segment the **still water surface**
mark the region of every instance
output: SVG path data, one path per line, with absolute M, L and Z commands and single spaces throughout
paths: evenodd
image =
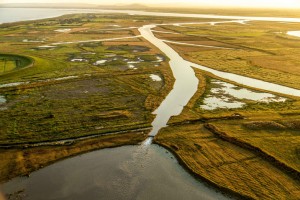
M 197 181 L 179 166 L 176 160 L 168 151 L 156 145 L 147 145 L 150 143 L 139 146 L 127 146 L 116 148 L 99 150 L 58 162 L 33 173 L 28 177 L 16 178 L 5 184 L 3 188 L 6 193 L 11 193 L 17 191 L 24 190 L 27 199 L 34 200 L 80 200 L 84 199 L 95 200 L 106 200 L 110 199 L 123 200 L 161 200 L 165 199 L 180 200 L 186 199 L 191 200 L 198 200 L 229 199 L 216 191 Z

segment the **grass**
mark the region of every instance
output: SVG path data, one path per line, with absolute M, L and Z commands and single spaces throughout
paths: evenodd
M 199 177 L 221 188 L 241 194 L 244 198 L 249 197 L 255 199 L 297 199 L 299 195 L 299 190 L 300 186 L 298 181 L 287 175 L 262 158 L 250 151 L 225 141 L 219 138 L 204 128 L 202 124 L 195 124 L 176 126 L 170 126 L 162 130 L 155 138 L 155 142 L 166 147 L 176 154 L 182 163 L 186 167 Z
M 260 22 L 254 22 L 250 21 L 245 25 L 234 23 L 223 24 L 212 26 L 208 24 L 192 25 L 181 27 L 172 26 L 162 27 L 168 30 L 172 30 L 182 34 L 180 35 L 170 36 L 160 35 L 163 39 L 180 41 L 195 44 L 210 45 L 224 47 L 229 47 L 232 49 L 217 49 L 185 46 L 171 44 L 182 56 L 191 61 L 202 65 L 222 71 L 229 72 L 268 81 L 295 88 L 300 88 L 298 82 L 300 81 L 299 66 L 300 62 L 299 57 L 299 39 L 287 35 L 286 32 L 290 30 L 298 30 L 297 23 Z
M 34 83 L 19 87 L 11 91 L 7 91 L 3 93 L 8 101 L 6 105 L 7 109 L 2 111 L 1 119 L 0 144 L 10 143 L 35 142 L 41 141 L 63 139 L 71 137 L 79 137 L 84 135 L 88 135 L 150 126 L 153 117 L 151 113 L 154 108 L 148 105 L 147 100 L 149 95 L 159 95 L 160 90 L 166 90 L 169 88 L 163 87 L 163 82 L 153 82 L 150 78 L 150 72 L 144 71 L 143 73 L 131 74 L 132 72 L 124 74 L 108 74 L 88 76 L 72 80 L 54 82 L 48 81 L 44 83 Z M 153 103 L 158 104 L 160 99 L 152 99 Z
M 298 199 L 300 184 L 298 178 L 290 173 L 290 167 L 294 171 L 299 171 L 299 131 L 299 99 L 294 97 L 287 97 L 290 99 L 285 103 L 272 103 L 268 104 L 262 103 L 244 102 L 248 104 L 242 108 L 236 109 L 219 109 L 208 111 L 201 109 L 200 106 L 203 102 L 203 98 L 210 94 L 210 90 L 216 86 L 209 80 L 219 78 L 196 69 L 196 74 L 200 81 L 197 92 L 179 116 L 173 117 L 169 123 L 169 127 L 163 129 L 155 138 L 155 142 L 169 149 L 176 154 L 182 165 L 186 167 L 194 175 L 224 191 L 235 194 L 242 194 L 242 198 L 263 199 Z M 204 122 L 208 122 L 234 139 L 226 140 L 211 132 L 204 127 Z M 253 147 L 249 149 L 234 142 L 232 140 L 242 141 Z M 231 116 L 238 115 L 243 117 L 239 119 Z M 258 154 L 255 148 L 264 153 Z M 236 86 L 243 88 L 241 85 Z M 288 167 L 280 167 L 283 165 Z
M 0 54 L 0 74 L 6 73 L 14 70 L 19 69 L 26 67 L 27 67 L 33 64 L 33 59 L 24 56 L 9 54 Z
M 4 52 L 13 52 L 20 55 L 25 55 L 34 61 L 34 66 L 13 71 L 0 76 L 0 84 L 19 82 L 30 82 L 24 85 L 8 88 L 1 88 L 0 93 L 8 102 L 0 105 L 1 109 L 0 125 L 1 123 L 0 140 L 1 144 L 31 143 L 45 141 L 52 141 L 89 135 L 99 134 L 149 127 L 153 117 L 151 113 L 164 97 L 160 94 L 166 95 L 171 88 L 174 80 L 165 61 L 156 63 L 156 57 L 160 52 L 141 39 L 131 39 L 119 41 L 79 43 L 58 45 L 53 49 L 43 49 L 38 46 L 51 44 L 52 42 L 86 40 L 116 37 L 126 37 L 138 34 L 132 31 L 116 31 L 112 34 L 100 29 L 111 29 L 113 25 L 122 24 L 122 26 L 134 26 L 141 23 L 125 19 L 123 15 L 104 15 L 74 14 L 51 19 L 1 25 L 0 38 L 0 45 Z M 151 81 L 150 74 L 158 74 L 164 79 L 160 82 Z M 137 69 L 129 69 L 127 62 L 138 61 L 140 58 L 144 61 L 134 64 Z M 61 28 L 71 28 L 70 32 L 61 33 L 54 31 Z M 74 76 L 78 78 L 67 80 L 54 80 L 62 77 Z M 106 59 L 105 65 L 94 65 L 96 61 Z M 85 59 L 85 62 L 73 61 L 71 59 Z M 154 66 L 159 64 L 159 68 Z
M 234 137 L 241 140 L 249 143 L 261 149 L 268 154 L 271 155 L 287 165 L 290 166 L 300 172 L 299 145 L 300 142 L 299 137 L 299 128 L 292 127 L 290 128 L 283 125 L 284 124 L 294 124 L 299 123 L 299 118 L 297 122 L 295 116 L 289 118 L 285 117 L 284 119 L 277 119 L 273 121 L 267 121 L 259 120 L 255 121 L 254 122 L 255 118 L 250 120 L 237 122 L 232 121 L 230 122 L 221 122 L 215 123 L 216 126 L 230 136 Z M 269 120 L 273 118 L 269 117 L 265 119 Z

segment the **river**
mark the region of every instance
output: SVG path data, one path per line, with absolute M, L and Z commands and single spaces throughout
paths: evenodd
M 199 81 L 195 75 L 194 71 L 191 67 L 189 63 L 183 59 L 180 55 L 164 42 L 154 36 L 151 30 L 156 25 L 148 25 L 138 28 L 142 36 L 150 42 L 161 50 L 170 60 L 169 64 L 173 73 L 174 79 L 175 77 L 175 82 L 171 91 L 160 105 L 154 112 L 156 116 L 152 124 L 153 128 L 149 135 L 155 136 L 161 128 L 166 126 L 168 121 L 169 121 L 170 117 L 178 115 L 182 112 L 183 108 L 197 91 Z
M 175 82 L 171 91 L 160 105 L 154 112 L 156 116 L 152 124 L 153 129 L 150 133 L 150 136 L 155 136 L 161 128 L 165 127 L 172 116 L 176 116 L 180 114 L 189 101 L 197 91 L 199 80 L 196 78 L 194 70 L 191 68 L 193 67 L 209 72 L 215 75 L 240 84 L 251 87 L 265 90 L 278 93 L 295 96 L 300 96 L 300 90 L 276 84 L 260 80 L 231 73 L 216 70 L 194 63 L 184 60 L 176 51 L 166 44 L 167 41 L 161 40 L 154 36 L 152 29 L 159 25 L 163 26 L 168 24 L 158 24 L 156 25 L 146 25 L 140 28 L 139 27 L 139 31 L 144 38 L 157 47 L 167 56 L 170 60 L 169 64 L 173 73 L 174 79 L 175 77 Z M 192 23 L 179 23 L 183 25 Z M 231 21 L 225 22 L 230 23 Z

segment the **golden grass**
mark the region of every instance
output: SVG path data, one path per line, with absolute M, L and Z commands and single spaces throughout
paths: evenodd
M 242 139 L 276 159 L 277 162 L 283 163 L 297 171 L 299 167 L 299 139 L 297 135 L 299 108 L 299 98 L 287 97 L 294 100 L 285 106 L 271 106 L 267 104 L 261 106 L 257 108 L 249 106 L 245 108 L 228 110 L 204 111 L 199 106 L 199 100 L 205 96 L 207 91 L 210 90 L 210 86 L 206 79 L 214 78 L 218 78 L 208 73 L 204 73 L 199 70 L 195 70 L 196 74 L 200 81 L 197 92 L 179 116 L 173 117 L 169 123 L 169 127 L 162 129 L 155 139 L 155 142 L 172 150 L 179 158 L 184 166 L 194 174 L 196 174 L 221 189 L 233 191 L 239 194 L 256 199 L 298 199 L 300 183 L 291 174 L 286 172 L 282 167 L 277 168 L 278 165 L 270 161 L 253 151 L 223 140 L 207 130 L 200 124 L 194 124 L 206 121 L 215 125 L 222 131 L 229 132 L 229 135 L 237 139 Z M 273 123 L 264 122 L 259 124 L 265 126 L 264 129 L 247 130 L 243 124 L 260 121 L 274 121 L 275 122 Z M 237 113 L 246 118 L 243 120 L 238 120 L 230 117 Z M 280 126 L 286 128 L 279 133 L 276 129 Z M 273 126 L 273 130 L 269 128 Z
M 155 138 L 155 142 L 171 149 L 188 168 L 194 173 L 220 187 L 229 189 L 242 195 L 248 197 L 255 199 L 298 199 L 300 192 L 300 183 L 255 154 L 249 151 L 227 142 L 220 139 L 206 129 L 200 124 L 191 124 L 164 128 Z
M 285 33 L 290 30 L 298 30 L 297 24 L 293 24 L 270 22 L 248 22 L 248 26 L 235 23 L 224 24 L 212 26 L 207 24 L 201 25 L 187 25 L 187 27 L 177 27 L 173 26 L 163 27 L 167 31 L 175 31 L 181 33 L 181 35 L 172 35 L 160 34 L 160 38 L 196 44 L 209 45 L 216 45 L 222 47 L 229 47 L 234 49 L 217 49 L 170 44 L 173 48 L 180 52 L 183 57 L 188 60 L 205 66 L 219 70 L 238 74 L 280 84 L 299 89 L 300 76 L 299 43 L 299 38 L 289 36 Z
M 263 151 L 275 158 L 281 162 L 295 169 L 300 172 L 300 166 L 299 147 L 300 145 L 299 128 L 295 128 L 295 125 L 288 127 L 284 126 L 284 124 L 295 124 L 295 118 L 300 118 L 296 116 L 281 118 L 271 121 L 269 120 L 273 118 L 270 116 L 264 120 L 260 119 L 258 122 L 254 117 L 250 120 L 234 121 L 222 121 L 213 123 L 216 127 L 230 136 L 246 142 L 254 146 L 259 148 Z

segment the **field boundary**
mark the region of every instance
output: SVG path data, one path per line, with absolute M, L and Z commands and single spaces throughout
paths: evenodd
M 205 126 L 204 127 L 211 132 L 221 139 L 228 142 L 236 145 L 242 148 L 249 150 L 259 156 L 265 159 L 275 166 L 276 167 L 280 169 L 286 173 L 292 178 L 299 182 L 300 178 L 300 172 L 284 163 L 280 161 L 271 155 L 270 155 L 258 147 L 244 141 L 228 135 L 228 134 L 220 130 L 215 126 L 211 124 L 207 123 L 203 125 Z

